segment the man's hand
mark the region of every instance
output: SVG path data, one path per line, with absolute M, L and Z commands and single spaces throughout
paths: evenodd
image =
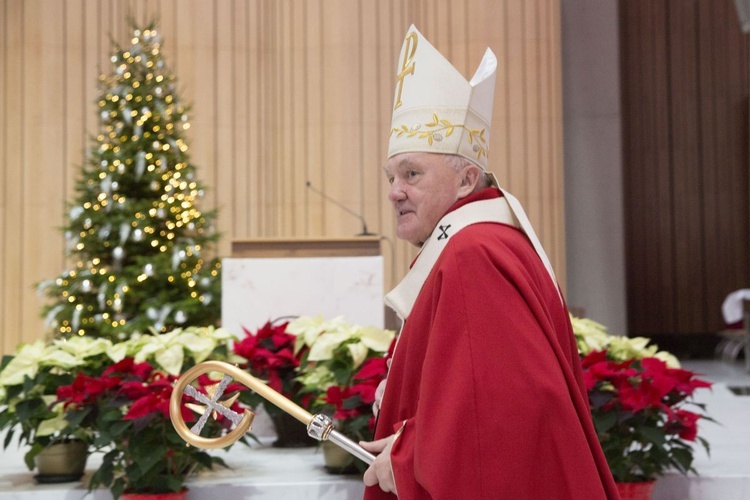
M 366 471 L 364 475 L 364 482 L 366 486 L 371 486 L 378 485 L 385 492 L 390 492 L 397 494 L 395 482 L 391 462 L 391 449 L 396 437 L 394 434 L 389 437 L 370 442 L 361 441 L 359 444 L 366 450 L 377 455 L 375 460 Z

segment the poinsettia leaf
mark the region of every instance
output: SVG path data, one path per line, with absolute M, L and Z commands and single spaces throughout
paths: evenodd
M 11 441 L 15 434 L 14 429 L 10 428 L 7 432 L 4 440 L 3 449 L 7 449 Z
M 114 498 L 120 498 L 121 496 L 124 492 L 125 488 L 125 484 L 124 480 L 120 479 L 118 479 L 111 487 L 110 489 Z
M 206 453 L 199 453 L 194 457 L 196 461 L 197 462 L 205 468 L 211 468 L 212 464 L 212 457 Z
M 40 453 L 43 447 L 42 443 L 36 440 L 32 445 L 30 450 L 24 455 L 25 462 L 29 470 L 34 470 L 35 464 L 34 457 Z
M 132 424 L 128 421 L 120 421 L 114 423 L 109 426 L 109 432 L 112 437 L 116 438 L 125 433 L 125 432 Z
M 618 418 L 616 412 L 608 412 L 598 416 L 594 420 L 595 428 L 596 426 L 597 433 L 601 434 L 605 433 L 614 426 L 617 422 Z
M 38 415 L 48 413 L 44 404 L 41 398 L 34 398 L 21 401 L 16 405 L 16 413 L 18 417 L 22 422 L 26 422 Z
M 350 397 L 343 401 L 342 408 L 345 409 L 353 409 L 363 405 L 363 401 L 359 395 L 354 396 Z
M 7 354 L 2 357 L 2 361 L 0 364 L 0 371 L 2 371 L 14 357 L 15 356 Z
M 672 462 L 681 472 L 686 473 L 690 470 L 693 458 L 691 450 L 689 449 L 678 447 L 676 447 L 671 450 Z
M 645 427 L 640 430 L 640 434 L 650 442 L 659 447 L 663 447 L 666 441 L 665 438 L 665 434 L 662 430 L 655 428 Z
M 160 462 L 162 461 L 163 457 L 158 453 L 153 453 L 153 445 L 143 440 L 142 443 L 149 445 L 146 447 L 152 449 L 150 454 L 143 446 L 140 446 L 141 449 L 137 451 L 138 458 L 137 463 L 141 473 L 144 475 L 153 469 L 157 466 L 161 466 Z
M 5 409 L 7 410 L 0 412 L 0 429 L 3 429 L 9 426 L 9 425 L 13 420 L 9 410 Z
M 79 410 L 71 411 L 66 412 L 65 418 L 68 423 L 68 427 L 72 429 L 80 426 L 82 421 L 90 414 L 92 409 L 90 407 L 86 407 Z
M 169 491 L 174 492 L 180 491 L 184 487 L 184 483 L 183 479 L 179 476 L 169 476 L 167 479 L 166 484 Z
M 709 443 L 706 439 L 699 436 L 697 439 L 704 448 L 706 451 L 707 455 L 710 455 L 710 447 Z

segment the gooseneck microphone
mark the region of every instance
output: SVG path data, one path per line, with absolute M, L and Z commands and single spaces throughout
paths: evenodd
M 327 195 L 323 192 L 317 189 L 313 186 L 309 180 L 306 183 L 306 187 L 312 191 L 316 193 L 326 200 L 334 204 L 346 212 L 356 217 L 361 221 L 362 225 L 362 232 L 356 235 L 359 236 L 373 236 L 376 234 L 368 232 L 367 226 L 365 220 L 363 216 L 351 210 L 345 206 L 341 203 Z

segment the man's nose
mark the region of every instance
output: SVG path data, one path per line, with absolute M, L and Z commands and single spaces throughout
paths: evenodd
M 406 198 L 405 192 L 404 191 L 397 180 L 394 180 L 390 186 L 390 189 L 388 194 L 388 198 L 391 203 L 395 203 L 402 200 Z

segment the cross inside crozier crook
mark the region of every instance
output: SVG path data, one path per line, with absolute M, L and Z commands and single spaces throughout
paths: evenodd
M 353 441 L 334 429 L 331 418 L 321 414 L 313 415 L 271 388 L 264 382 L 228 363 L 216 361 L 206 361 L 191 368 L 180 377 L 175 384 L 170 400 L 170 417 L 177 433 L 188 443 L 200 448 L 209 449 L 224 448 L 238 440 L 249 430 L 254 414 L 246 409 L 244 415 L 240 415 L 230 409 L 231 401 L 225 402 L 218 401 L 232 379 L 244 385 L 272 404 L 293 417 L 306 426 L 310 436 L 322 441 L 329 440 L 335 444 L 368 464 L 374 461 L 375 457 Z M 199 433 L 213 412 L 219 413 L 228 418 L 235 424 L 235 428 L 225 435 L 214 438 L 201 437 Z M 207 405 L 198 422 L 189 430 L 182 417 L 181 406 L 183 393 Z M 224 375 L 220 383 L 207 389 L 211 397 L 201 393 L 189 384 L 198 377 L 209 372 L 218 372 Z
M 242 416 L 219 402 L 219 400 L 229 383 L 233 380 L 229 375 L 225 375 L 220 382 L 216 390 L 210 399 L 190 385 L 185 386 L 184 393 L 192 397 L 196 400 L 206 405 L 205 410 L 194 426 L 190 428 L 192 433 L 199 435 L 212 413 L 218 413 L 227 418 L 236 426 L 240 424 Z
M 229 384 L 234 378 L 257 392 L 257 387 L 266 387 L 263 383 L 229 364 L 213 361 L 208 361 L 192 367 L 179 378 L 174 386 L 170 400 L 170 418 L 177 433 L 188 443 L 194 446 L 205 449 L 214 449 L 228 447 L 243 436 L 250 428 L 254 415 L 251 411 L 245 410 L 243 415 L 230 410 L 231 403 L 227 404 L 220 401 L 221 397 Z M 200 436 L 200 433 L 211 414 L 220 414 L 229 419 L 236 427 L 224 435 L 212 438 Z M 206 409 L 200 408 L 203 412 L 197 423 L 190 429 L 185 423 L 182 416 L 182 397 L 184 393 L 190 396 L 195 400 L 206 405 Z M 224 375 L 220 383 L 208 390 L 209 396 L 202 393 L 190 385 L 199 376 L 211 372 L 218 372 Z M 194 410 L 197 405 L 186 405 Z

